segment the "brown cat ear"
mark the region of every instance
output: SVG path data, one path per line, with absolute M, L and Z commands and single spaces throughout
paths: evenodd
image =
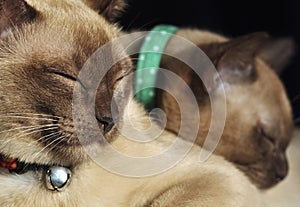
M 261 50 L 259 51 L 258 56 L 263 60 L 274 70 L 279 74 L 283 71 L 283 70 L 288 64 L 295 53 L 295 43 L 293 39 L 291 38 L 280 38 L 282 39 L 277 39 L 268 41 L 268 43 L 264 44 Z
M 223 81 L 230 83 L 242 83 L 252 81 L 256 78 L 255 58 L 262 44 L 268 40 L 268 34 L 261 32 L 247 35 L 234 39 L 228 41 L 224 43 L 216 43 L 201 47 L 215 65 Z
M 127 4 L 125 0 L 83 0 L 89 7 L 96 11 L 103 16 L 110 22 L 115 22 L 117 18 L 118 18 L 125 8 Z
M 9 33 L 9 31 L 10 31 L 24 23 L 29 22 L 37 17 L 38 13 L 36 10 L 29 5 L 23 0 L 0 0 L 0 39 L 5 39 Z

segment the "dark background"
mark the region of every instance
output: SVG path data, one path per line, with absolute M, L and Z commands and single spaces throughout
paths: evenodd
M 196 27 L 202 29 L 206 29 L 220 33 L 230 37 L 234 37 L 248 33 L 259 31 L 265 31 L 274 37 L 292 37 L 296 43 L 297 51 L 290 64 L 282 74 L 281 76 L 293 106 L 295 122 L 300 123 L 300 29 L 300 1 L 296 0 L 275 1 L 259 0 L 242 0 L 238 1 L 224 0 L 128 0 L 129 5 L 124 16 L 122 16 L 120 24 L 125 30 L 136 29 L 147 30 L 158 24 L 173 24 L 178 26 L 191 27 Z

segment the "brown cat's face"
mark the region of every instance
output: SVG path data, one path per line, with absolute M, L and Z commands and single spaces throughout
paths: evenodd
M 47 1 L 31 0 L 26 2 L 19 0 L 2 0 L 0 5 L 1 21 L 0 83 L 0 154 L 4 157 L 16 158 L 21 162 L 48 165 L 53 164 L 67 166 L 73 166 L 82 161 L 86 158 L 75 132 L 72 120 L 72 106 L 73 90 L 79 71 L 87 59 L 100 47 L 116 37 L 117 30 L 101 16 L 79 1 L 71 1 L 51 0 Z M 113 91 L 118 81 L 131 70 L 131 62 L 126 60 L 122 63 L 116 64 L 108 73 L 100 85 L 96 97 L 96 116 L 90 118 L 97 120 L 100 129 L 108 140 L 112 139 L 114 132 L 114 125 L 111 115 L 110 110 Z M 89 131 L 88 123 L 83 123 L 83 130 Z
M 261 46 L 266 43 L 268 39 L 265 34 L 258 33 L 231 40 L 227 40 L 217 35 L 206 32 L 200 33 L 197 37 L 197 32 L 189 32 L 178 34 L 189 39 L 193 39 L 212 61 L 218 70 L 223 81 L 226 95 L 226 121 L 224 130 L 219 143 L 214 153 L 221 155 L 230 161 L 247 174 L 250 179 L 260 188 L 264 189 L 273 186 L 286 177 L 288 170 L 288 165 L 286 155 L 286 149 L 290 141 L 293 129 L 291 108 L 282 84 L 273 70 L 255 55 Z M 208 130 L 210 126 L 211 114 L 210 102 L 207 95 L 208 90 L 212 96 L 218 97 L 218 90 L 219 83 L 212 83 L 208 89 L 204 89 L 201 81 L 194 73 L 190 72 L 187 66 L 173 59 L 166 58 L 163 63 L 165 68 L 169 68 L 181 77 L 189 84 L 196 95 L 198 102 L 201 117 L 200 126 L 197 143 L 202 146 L 205 140 Z M 174 99 L 166 93 L 162 93 L 162 99 L 159 104 L 167 114 L 168 118 L 167 128 L 174 132 L 178 132 L 180 125 L 180 112 Z M 192 112 L 189 116 L 193 116 Z
M 285 178 L 288 172 L 288 164 L 286 156 L 286 150 L 292 135 L 292 122 L 291 111 L 289 103 L 282 85 L 276 76 L 274 72 L 269 69 L 264 63 L 258 60 L 257 63 L 257 80 L 250 84 L 235 86 L 230 87 L 226 89 L 227 107 L 227 118 L 224 132 L 216 152 L 218 154 L 224 155 L 228 160 L 232 161 L 249 176 L 251 180 L 261 188 L 268 188 L 272 186 Z

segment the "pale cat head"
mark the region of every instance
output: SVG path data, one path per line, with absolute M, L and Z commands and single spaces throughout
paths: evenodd
M 226 122 L 224 132 L 216 149 L 215 153 L 223 156 L 230 161 L 235 163 L 237 167 L 244 171 L 259 188 L 269 188 L 285 178 L 288 172 L 288 164 L 286 156 L 286 149 L 290 141 L 293 129 L 291 108 L 284 88 L 278 77 L 269 65 L 276 63 L 282 66 L 288 61 L 293 46 L 290 41 L 285 40 L 279 41 L 271 41 L 265 33 L 256 33 L 229 40 L 219 35 L 205 31 L 185 30 L 177 34 L 191 40 L 201 48 L 211 60 L 219 72 L 225 86 L 226 100 Z M 210 103 L 207 92 L 218 97 L 218 87 L 220 83 L 212 82 L 205 89 L 202 82 L 195 73 L 190 70 L 186 65 L 170 57 L 165 57 L 162 68 L 168 68 L 183 78 L 193 90 L 199 105 L 201 120 L 197 143 L 202 146 L 211 122 L 211 112 Z M 158 99 L 158 105 L 167 113 L 168 119 L 167 129 L 177 133 L 180 127 L 180 113 L 176 100 L 164 91 Z M 259 59 L 260 54 L 270 62 L 266 63 Z M 189 116 L 193 116 L 193 111 Z
M 35 0 L 1 0 L 0 5 L 0 26 L 1 30 L 0 73 L 0 154 L 7 157 L 17 158 L 23 162 L 45 165 L 54 164 L 72 167 L 84 160 L 86 156 L 76 136 L 72 118 L 72 104 L 73 90 L 78 73 L 88 58 L 101 46 L 117 37 L 118 29 L 105 19 L 113 18 L 118 6 L 118 1 L 112 1 L 106 5 L 105 14 L 101 15 L 87 7 L 83 2 L 75 0 L 66 1 L 56 0 L 43 1 Z M 114 88 L 120 80 L 133 69 L 129 58 L 112 67 L 101 83 L 96 95 L 96 116 L 91 118 L 97 120 L 101 131 L 105 134 L 106 140 L 111 140 L 116 132 L 111 113 L 111 102 Z M 87 123 L 83 123 L 84 129 L 88 131 L 89 127 Z M 122 93 L 126 98 L 125 89 Z

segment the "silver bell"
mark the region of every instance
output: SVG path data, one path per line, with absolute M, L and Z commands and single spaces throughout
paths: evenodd
M 63 191 L 68 185 L 70 181 L 71 177 L 71 172 L 68 168 L 57 166 L 52 166 L 54 167 L 50 167 L 46 172 L 45 179 L 46 186 L 49 190 L 56 191 Z

